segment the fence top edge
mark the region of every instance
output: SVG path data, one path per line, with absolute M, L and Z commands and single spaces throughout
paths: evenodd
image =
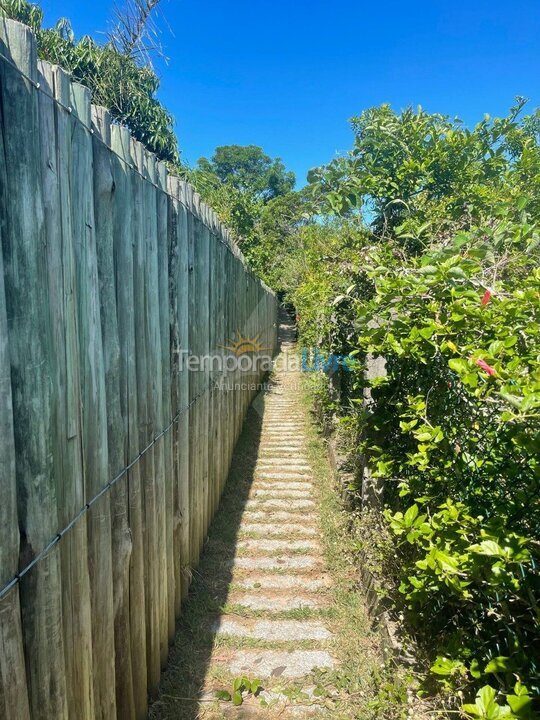
M 85 85 L 73 79 L 72 74 L 60 65 L 37 58 L 37 40 L 31 28 L 22 22 L 0 15 L 0 61 L 6 62 L 34 87 L 51 98 L 55 104 L 71 114 L 91 133 L 99 139 L 116 157 L 162 192 L 185 206 L 187 210 L 207 226 L 211 233 L 217 237 L 243 265 L 247 273 L 256 279 L 263 290 L 275 297 L 276 293 L 259 277 L 247 263 L 238 243 L 214 210 L 204 201 L 191 183 L 174 174 L 169 174 L 166 163 L 160 159 L 141 142 L 134 137 L 128 127 L 111 117 L 111 130 L 115 127 L 125 128 L 129 137 L 129 146 L 121 155 L 113 146 L 112 133 L 107 133 L 107 140 L 94 130 L 92 120 L 96 113 L 107 112 L 110 116 L 110 109 L 91 102 L 91 90 Z M 28 42 L 31 60 L 27 72 L 21 68 L 13 57 L 5 55 L 1 48 L 3 44 L 10 55 L 10 42 L 24 37 Z M 70 82 L 69 105 L 65 105 L 56 92 L 52 93 L 39 80 L 46 77 L 48 70 L 53 75 Z M 171 193 L 169 181 L 176 177 L 179 188 L 184 189 L 176 194 Z M 132 164 L 127 158 L 131 154 Z

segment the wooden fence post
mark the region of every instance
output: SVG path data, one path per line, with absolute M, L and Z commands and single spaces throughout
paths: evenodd
M 120 400 L 124 433 L 123 463 L 125 468 L 136 458 L 140 449 L 138 421 L 135 322 L 134 261 L 138 207 L 136 200 L 139 180 L 132 169 L 131 140 L 128 129 L 124 126 L 112 125 L 111 130 L 112 148 L 119 157 L 113 157 L 113 170 L 116 198 L 113 208 L 113 230 L 114 268 L 120 354 Z M 135 717 L 140 720 L 146 717 L 147 693 L 146 648 L 146 621 L 144 571 L 143 517 L 141 483 L 141 463 L 135 463 L 130 469 L 126 478 L 131 551 L 129 571 L 129 599 L 131 664 Z
M 87 501 L 96 496 L 109 480 L 106 394 L 99 294 L 93 188 L 93 159 L 90 94 L 86 87 L 72 82 L 72 140 L 70 178 L 72 197 L 72 224 L 76 252 L 78 321 L 81 365 L 83 451 L 86 482 Z M 96 719 L 108 720 L 116 714 L 112 546 L 110 496 L 106 492 L 92 506 L 88 516 L 89 561 L 91 586 L 93 653 L 93 676 Z
M 115 281 L 113 204 L 124 201 L 118 195 L 114 181 L 111 149 L 111 123 L 109 114 L 105 108 L 92 106 L 93 148 L 94 207 L 100 299 L 101 326 L 104 358 L 108 441 L 108 478 L 115 478 L 125 466 L 124 454 L 125 442 L 120 395 L 120 348 L 118 324 L 116 285 Z M 135 709 L 132 674 L 129 602 L 129 574 L 131 550 L 131 538 L 128 521 L 129 506 L 128 502 L 127 477 L 123 476 L 111 489 L 112 558 L 114 613 L 115 665 L 117 717 L 121 720 L 132 720 L 135 716 Z
M 29 29 L 17 22 L 0 17 L 0 52 L 11 60 L 31 81 L 25 79 L 4 61 L 0 69 L 3 147 L 1 178 L 6 182 L 1 196 L 2 246 L 5 277 L 5 291 L 11 372 L 19 522 L 21 534 L 20 563 L 23 568 L 48 544 L 58 530 L 58 519 L 52 455 L 51 356 L 50 352 L 48 291 L 44 217 L 41 182 L 40 133 L 37 93 L 33 84 L 37 82 L 37 65 L 35 41 Z M 66 680 L 61 612 L 61 576 L 59 551 L 57 545 L 22 581 L 20 592 L 31 718 L 67 718 Z
M 178 328 L 177 356 L 179 360 L 177 409 L 181 413 L 178 423 L 177 478 L 178 505 L 180 514 L 179 539 L 180 549 L 179 560 L 181 572 L 181 598 L 187 597 L 190 579 L 190 530 L 192 519 L 190 512 L 190 453 L 189 449 L 190 437 L 189 429 L 190 413 L 188 407 L 190 398 L 189 373 L 186 362 L 189 351 L 189 330 L 190 322 L 189 289 L 190 276 L 188 251 L 188 222 L 186 202 L 186 184 L 180 180 L 177 185 L 178 195 L 178 225 L 177 236 L 178 258 L 176 278 L 177 296 L 175 311 Z
M 59 527 L 65 527 L 85 504 L 85 482 L 82 458 L 81 402 L 79 368 L 80 364 L 77 319 L 75 254 L 71 217 L 71 198 L 68 178 L 71 137 L 69 115 L 55 100 L 69 105 L 71 80 L 59 67 L 40 61 L 40 84 L 39 103 L 42 147 L 41 152 L 42 178 L 45 218 L 51 336 L 51 352 L 53 369 L 54 429 L 53 445 L 54 471 L 56 480 Z M 86 516 L 63 539 L 60 545 L 62 584 L 62 609 L 68 714 L 75 714 L 83 720 L 93 720 L 95 715 L 92 676 L 92 629 Z
M 173 201 L 167 196 L 168 184 L 166 164 L 158 161 L 156 178 L 159 189 L 156 194 L 158 282 L 160 353 L 159 361 L 162 380 L 162 409 L 160 423 L 162 429 L 166 428 L 172 419 L 171 385 L 170 338 L 169 275 L 169 204 Z M 173 642 L 175 631 L 175 599 L 176 595 L 175 582 L 174 531 L 174 492 L 173 427 L 164 434 L 162 441 L 164 461 L 162 481 L 164 488 L 164 521 L 166 573 L 166 617 L 167 621 L 164 663 L 166 662 L 169 644 Z
M 6 231 L 3 219 L 0 223 L 0 396 L 2 400 L 0 407 L 0 587 L 4 587 L 12 578 L 18 569 L 19 549 L 19 528 L 17 508 L 17 496 L 10 358 L 6 302 L 4 284 L 4 268 L 2 255 L 3 235 Z M 16 584 L 0 601 L 0 646 L 2 650 L 0 657 L 0 714 L 6 718 L 10 715 L 15 720 L 30 720 L 20 608 L 19 588 Z M 4 161 L 4 130 L 0 113 L 0 209 L 6 206 L 7 175 Z M 0 73 L 0 83 L 4 79 Z

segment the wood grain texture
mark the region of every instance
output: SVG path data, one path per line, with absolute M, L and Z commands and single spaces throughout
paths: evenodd
M 108 451 L 108 478 L 115 478 L 125 466 L 125 428 L 122 415 L 120 376 L 120 342 L 118 321 L 114 242 L 114 207 L 118 202 L 122 207 L 124 198 L 118 194 L 114 179 L 111 146 L 111 122 L 109 114 L 104 108 L 92 106 L 94 203 L 101 324 L 105 375 Z M 132 720 L 135 716 L 135 706 L 131 660 L 129 574 L 132 545 L 129 524 L 129 506 L 126 476 L 113 485 L 110 496 L 112 539 L 112 569 L 113 577 L 115 672 L 117 717 L 123 720 Z
M 107 413 L 104 355 L 103 350 L 94 204 L 93 165 L 90 94 L 88 89 L 76 83 L 72 83 L 72 113 L 70 180 L 72 195 L 72 215 L 77 275 L 77 295 L 80 360 L 83 457 L 85 471 L 87 500 L 97 495 L 109 480 Z M 93 505 L 88 517 L 88 534 L 91 601 L 92 605 L 93 673 L 95 717 L 104 720 L 116 716 L 112 536 L 110 502 L 110 495 L 106 493 Z
M 140 447 L 139 439 L 135 323 L 134 265 L 136 222 L 139 216 L 136 203 L 139 181 L 132 170 L 131 139 L 127 128 L 113 124 L 111 128 L 111 145 L 117 156 L 112 156 L 112 168 L 116 198 L 113 204 L 113 234 L 114 270 L 119 346 L 119 383 L 124 445 L 123 450 L 123 467 L 128 466 L 138 454 Z M 136 719 L 141 720 L 146 716 L 147 690 L 146 649 L 146 623 L 144 569 L 143 514 L 140 464 L 135 464 L 128 472 L 126 480 L 128 514 L 131 549 L 129 568 L 129 622 L 133 699 Z
M 1 100 L 5 189 L 2 195 L 2 243 L 13 409 L 13 418 L 19 527 L 21 532 L 20 563 L 23 567 L 47 545 L 58 529 L 57 503 L 52 450 L 53 430 L 52 381 L 53 372 L 51 355 L 44 213 L 41 179 L 41 149 L 38 99 L 33 87 L 4 62 L 1 67 Z M 67 701 L 61 608 L 61 575 L 59 551 L 57 545 L 21 583 L 20 594 L 29 701 L 32 718 L 67 718 Z M 0 18 L 0 52 L 9 57 L 29 77 L 38 80 L 35 40 L 27 27 L 16 22 Z
M 53 369 L 53 455 L 57 494 L 59 527 L 65 527 L 85 503 L 85 480 L 82 460 L 81 399 L 79 370 L 80 364 L 77 319 L 75 257 L 68 161 L 71 138 L 69 115 L 55 100 L 69 105 L 71 80 L 64 70 L 40 61 L 40 84 L 44 91 L 38 94 L 42 146 L 41 157 L 49 294 L 51 354 Z M 68 713 L 89 720 L 94 719 L 94 701 L 92 680 L 92 630 L 88 557 L 87 523 L 84 517 L 59 546 L 62 578 L 62 610 Z
M 4 262 L 0 251 L 0 396 L 2 400 L 0 407 L 0 588 L 8 583 L 18 569 L 19 549 L 19 530 L 17 506 L 16 464 L 13 419 L 10 355 L 6 301 L 4 283 Z M 15 720 L 30 720 L 20 608 L 19 587 L 15 586 L 13 590 L 0 601 L 0 715 L 7 718 L 10 713 Z M 7 190 L 7 170 L 4 149 L 4 114 L 0 112 L 0 208 L 5 208 L 8 201 Z M 0 218 L 0 250 L 3 244 L 3 236 L 7 234 L 6 217 L 2 212 Z M 5 79 L 0 73 L 0 83 Z M 0 99 L 5 96 L 0 89 Z

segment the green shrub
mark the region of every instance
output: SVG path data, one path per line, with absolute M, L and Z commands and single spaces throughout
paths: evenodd
M 367 111 L 355 123 L 356 143 L 350 155 L 313 174 L 312 194 L 322 212 L 337 211 L 343 215 L 324 255 L 318 237 L 294 263 L 306 267 L 293 293 L 306 343 L 319 342 L 324 349 L 342 354 L 353 353 L 357 361 L 342 387 L 340 413 L 356 426 L 362 453 L 374 475 L 384 478 L 384 515 L 394 542 L 381 571 L 394 583 L 390 597 L 431 668 L 431 683 L 465 700 L 462 713 L 468 717 L 534 718 L 540 695 L 540 575 L 540 233 L 538 229 L 540 170 L 538 114 L 519 120 L 521 101 L 505 120 L 484 120 L 471 132 L 449 119 L 409 110 L 397 116 L 387 107 Z M 362 367 L 369 354 L 386 358 L 386 375 L 366 381 Z M 355 245 L 346 243 L 352 227 L 362 240 Z M 373 397 L 368 411 L 363 403 L 367 388 Z

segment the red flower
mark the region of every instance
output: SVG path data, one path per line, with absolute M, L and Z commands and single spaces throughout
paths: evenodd
M 484 294 L 482 298 L 481 303 L 483 305 L 485 305 L 490 301 L 492 294 L 491 290 L 487 289 Z
M 485 371 L 488 375 L 493 376 L 497 374 L 495 369 L 483 360 L 481 359 L 475 359 L 475 364 Z

